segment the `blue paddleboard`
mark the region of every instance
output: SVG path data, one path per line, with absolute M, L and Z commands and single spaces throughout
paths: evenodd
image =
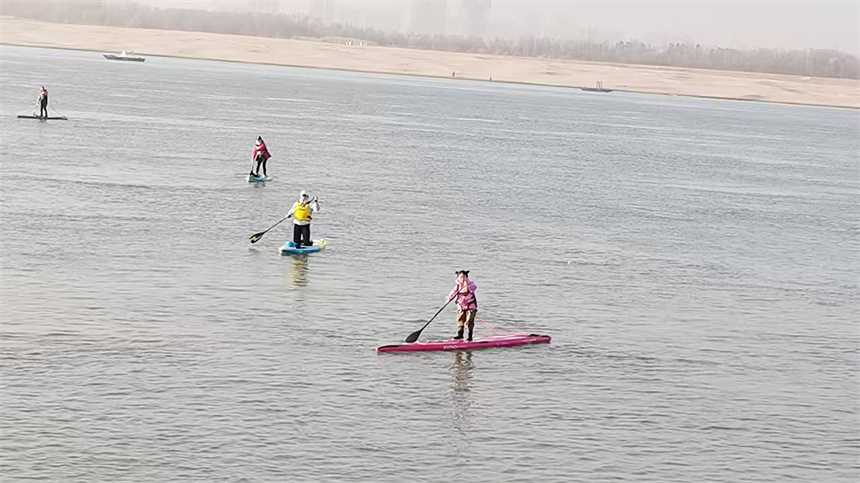
M 327 245 L 326 239 L 321 239 L 317 240 L 313 240 L 313 246 L 304 246 L 297 249 L 293 241 L 286 242 L 284 246 L 280 248 L 280 253 L 283 255 L 295 255 L 313 253 L 323 250 Z

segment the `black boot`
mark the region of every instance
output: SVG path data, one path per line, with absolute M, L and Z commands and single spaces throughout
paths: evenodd
M 473 327 L 469 327 L 467 341 L 472 341 L 473 339 Z
M 458 331 L 457 335 L 452 339 L 457 340 L 463 339 L 464 329 L 462 328 L 461 327 Z

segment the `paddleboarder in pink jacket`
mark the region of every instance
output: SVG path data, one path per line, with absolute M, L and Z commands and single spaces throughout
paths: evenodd
M 469 271 L 465 270 L 456 271 L 455 285 L 446 299 L 446 303 L 451 301 L 457 297 L 458 315 L 457 320 L 458 332 L 454 339 L 463 339 L 464 333 L 464 328 L 468 325 L 468 341 L 473 340 L 474 323 L 477 310 L 477 301 L 475 296 L 476 284 L 468 278 Z

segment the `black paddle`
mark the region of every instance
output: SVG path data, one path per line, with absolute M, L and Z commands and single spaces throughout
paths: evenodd
M 267 232 L 274 228 L 281 223 L 292 216 L 292 214 L 286 216 L 279 221 L 275 224 L 266 230 L 261 232 L 256 233 L 249 238 L 251 243 L 255 243 L 261 239 Z M 314 198 L 306 203 L 302 203 L 302 205 L 308 204 L 312 202 L 318 201 L 318 197 L 314 197 Z
M 421 333 L 444 309 L 449 303 L 455 299 L 451 299 L 441 308 L 437 312 L 420 330 L 414 332 L 408 336 L 405 340 L 405 342 L 410 343 L 416 342 Z
M 275 224 L 266 230 L 258 233 L 256 233 L 250 237 L 250 241 L 251 243 L 255 243 L 261 239 L 264 235 L 266 233 L 290 217 L 292 215 L 288 215 L 283 218 Z

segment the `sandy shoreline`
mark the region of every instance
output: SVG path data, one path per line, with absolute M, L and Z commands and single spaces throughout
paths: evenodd
M 132 50 L 139 54 L 226 61 L 448 78 L 456 71 L 456 78 L 544 85 L 571 87 L 593 86 L 601 80 L 606 88 L 633 92 L 837 107 L 860 108 L 860 81 L 853 80 L 725 71 L 571 61 L 444 52 L 369 46 L 350 46 L 316 41 L 266 38 L 204 33 L 45 23 L 0 16 L 0 44 L 112 52 Z

